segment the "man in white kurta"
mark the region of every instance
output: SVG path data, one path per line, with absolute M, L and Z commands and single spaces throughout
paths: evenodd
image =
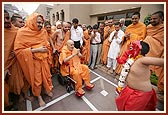
M 110 43 L 111 41 L 110 47 L 108 52 L 108 56 L 107 67 L 109 70 L 112 66 L 113 70 L 114 73 L 115 70 L 117 65 L 117 61 L 116 58 L 118 55 L 120 51 L 120 46 L 122 39 L 123 35 L 124 37 L 124 32 L 122 31 L 120 27 L 120 23 L 118 22 L 117 21 L 114 25 L 115 29 L 110 35 L 109 40 Z

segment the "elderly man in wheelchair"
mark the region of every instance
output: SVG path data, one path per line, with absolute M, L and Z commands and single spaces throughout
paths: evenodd
M 68 76 L 68 79 L 75 83 L 75 95 L 79 97 L 82 97 L 85 93 L 85 92 L 82 88 L 82 83 L 84 80 L 85 87 L 87 90 L 91 90 L 94 86 L 94 84 L 91 84 L 90 81 L 90 74 L 89 69 L 87 65 L 81 64 L 81 60 L 82 56 L 79 49 L 76 49 L 74 46 L 74 42 L 72 40 L 68 40 L 66 44 L 62 49 L 59 58 L 60 68 L 60 72 L 62 75 L 63 76 Z

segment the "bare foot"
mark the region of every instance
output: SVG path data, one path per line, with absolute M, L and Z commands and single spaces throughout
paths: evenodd
M 52 91 L 47 93 L 48 92 L 44 91 L 44 94 L 52 98 L 53 94 Z
M 42 100 L 43 101 L 39 101 L 40 108 L 41 107 L 46 105 L 44 101 Z
M 53 94 L 54 93 L 50 92 L 46 94 L 50 97 L 54 96 L 53 95 Z
M 29 100 L 29 101 L 33 102 L 34 98 L 33 96 L 29 96 L 27 92 L 24 92 L 24 98 L 25 100 Z
M 40 107 L 45 106 L 45 102 L 43 100 L 41 96 L 38 96 L 38 99 Z
M 34 98 L 33 96 L 25 96 L 24 98 L 32 102 L 33 102 Z

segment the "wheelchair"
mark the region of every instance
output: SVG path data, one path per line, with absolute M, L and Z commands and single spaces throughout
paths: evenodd
M 69 93 L 74 90 L 75 90 L 75 85 L 76 81 L 73 80 L 70 76 L 71 75 L 63 76 L 62 75 L 60 72 L 60 65 L 58 62 L 57 74 L 56 72 L 57 79 L 60 85 L 61 85 L 66 87 L 66 91 Z M 54 55 L 58 56 L 59 58 L 59 53 L 57 50 Z M 69 74 L 70 72 L 70 67 L 69 69 Z
M 66 87 L 66 91 L 69 93 L 73 90 L 75 90 L 75 85 L 76 81 L 73 80 L 69 75 L 67 76 L 63 76 L 60 74 L 58 74 L 57 77 L 59 84 L 61 84 L 61 85 Z

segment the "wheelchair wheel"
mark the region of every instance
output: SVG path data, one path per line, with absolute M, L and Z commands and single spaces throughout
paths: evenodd
M 60 85 L 64 86 L 66 82 L 63 76 L 59 73 L 58 72 L 57 77 L 59 84 L 62 84 Z
M 66 85 L 66 89 L 69 94 L 73 89 L 71 85 Z

